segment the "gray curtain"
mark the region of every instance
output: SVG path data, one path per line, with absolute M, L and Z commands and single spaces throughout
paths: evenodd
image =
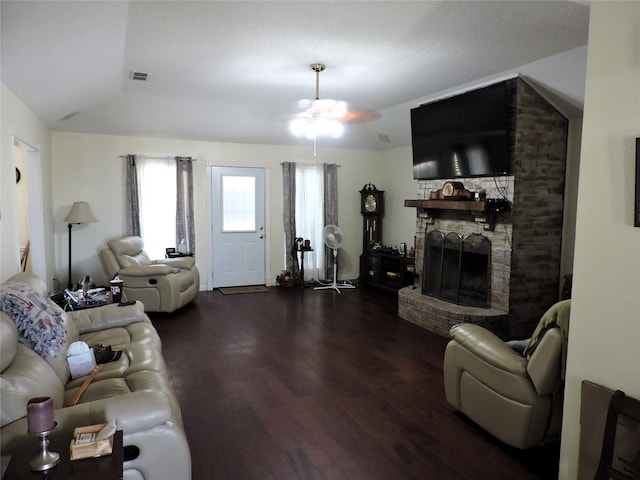
M 283 162 L 283 195 L 284 201 L 283 216 L 285 239 L 285 258 L 286 270 L 292 273 L 293 277 L 298 279 L 299 271 L 298 257 L 297 255 L 295 241 L 296 236 L 295 221 L 296 175 L 296 165 L 292 162 Z
M 125 230 L 127 235 L 132 236 L 141 236 L 140 221 L 140 217 L 138 193 L 136 164 L 135 155 L 128 154 L 126 158 L 126 202 L 125 209 L 126 225 Z
M 338 226 L 338 199 L 337 176 L 337 164 L 323 164 L 324 188 L 324 225 L 334 225 Z M 333 266 L 334 260 L 333 255 L 333 251 L 324 244 L 325 268 L 325 280 L 333 279 Z
M 184 252 L 195 253 L 195 238 L 194 215 L 193 188 L 193 182 L 192 161 L 191 157 L 176 157 L 177 179 L 176 232 L 176 242 L 179 249 L 184 249 Z

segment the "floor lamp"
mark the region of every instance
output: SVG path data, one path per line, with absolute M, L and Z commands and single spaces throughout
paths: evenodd
M 92 212 L 87 202 L 77 201 L 79 202 L 74 202 L 69 213 L 64 221 L 68 223 L 68 282 L 67 287 L 69 290 L 73 290 L 72 274 L 71 268 L 72 262 L 72 225 L 75 224 L 92 223 L 97 221 Z

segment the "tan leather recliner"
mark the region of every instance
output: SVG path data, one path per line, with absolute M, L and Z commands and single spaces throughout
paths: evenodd
M 456 324 L 450 331 L 452 339 L 446 347 L 444 359 L 444 382 L 446 399 L 453 406 L 495 437 L 516 448 L 525 449 L 558 439 L 560 435 L 564 384 L 564 373 L 570 304 L 568 300 L 554 305 L 545 313 L 523 353 L 517 351 L 491 332 L 477 325 L 469 324 Z
M 142 239 L 136 235 L 108 241 L 108 247 L 100 251 L 100 258 L 104 269 L 111 279 L 117 276 L 123 281 L 123 290 L 128 300 L 136 300 L 143 303 L 146 312 L 172 312 L 195 299 L 199 291 L 199 273 L 195 265 L 195 257 L 183 257 L 152 260 L 145 251 Z

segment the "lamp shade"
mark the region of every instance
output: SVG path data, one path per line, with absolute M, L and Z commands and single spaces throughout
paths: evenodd
M 69 213 L 64 220 L 66 222 L 72 224 L 93 223 L 97 221 L 90 209 L 88 202 L 78 201 L 79 202 L 74 202 Z

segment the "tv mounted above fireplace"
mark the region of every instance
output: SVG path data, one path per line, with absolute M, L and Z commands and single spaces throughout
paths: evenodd
M 411 123 L 414 179 L 422 180 L 494 176 L 509 175 L 511 172 L 507 138 L 507 98 L 505 81 L 445 99 L 424 104 L 411 110 Z

